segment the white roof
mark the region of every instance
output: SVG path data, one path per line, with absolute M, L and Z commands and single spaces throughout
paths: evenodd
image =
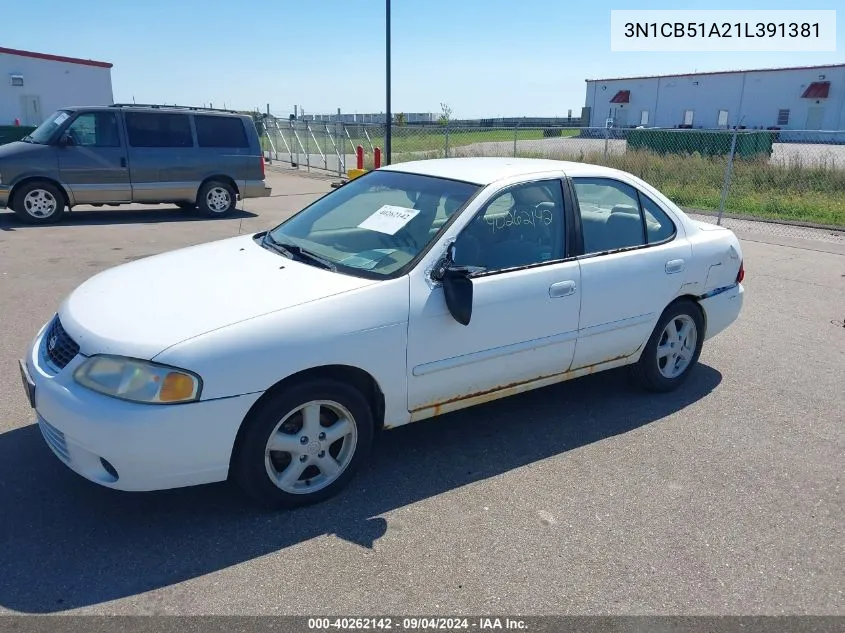
M 545 159 L 490 157 L 463 157 L 456 158 L 433 159 L 404 162 L 382 167 L 384 170 L 399 171 L 463 181 L 482 185 L 486 185 L 505 178 L 554 171 L 562 171 L 571 176 L 608 176 L 619 172 L 610 168 L 584 163 Z

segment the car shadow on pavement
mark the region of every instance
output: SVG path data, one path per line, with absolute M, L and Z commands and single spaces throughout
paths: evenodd
M 230 483 L 151 493 L 125 493 L 102 488 L 72 473 L 50 453 L 33 424 L 0 436 L 0 607 L 27 613 L 53 613 L 132 596 L 208 574 L 325 535 L 334 535 L 368 548 L 388 530 L 384 513 L 553 456 L 565 456 L 568 451 L 657 422 L 708 396 L 722 381 L 719 371 L 699 363 L 681 389 L 669 394 L 646 393 L 630 383 L 624 370 L 614 370 L 500 400 L 380 434 L 370 463 L 341 494 L 319 505 L 288 512 L 272 512 L 254 506 Z
M 223 217 L 219 218 L 208 217 L 192 211 L 185 211 L 169 205 L 162 205 L 139 209 L 102 208 L 98 209 L 77 209 L 67 214 L 59 223 L 35 225 L 24 223 L 17 216 L 10 212 L 0 213 L 0 230 L 13 231 L 23 229 L 36 229 L 50 227 L 106 225 L 135 224 L 148 224 L 178 222 L 189 222 L 235 220 L 259 217 L 255 213 L 245 210 L 238 209 Z

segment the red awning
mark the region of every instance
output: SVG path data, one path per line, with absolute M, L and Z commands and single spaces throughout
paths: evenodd
M 814 82 L 809 85 L 802 95 L 802 98 L 819 99 L 824 98 L 828 98 L 829 94 L 830 82 L 826 81 L 824 82 Z
M 629 103 L 630 95 L 630 90 L 621 90 L 616 93 L 616 95 L 611 99 L 610 103 Z

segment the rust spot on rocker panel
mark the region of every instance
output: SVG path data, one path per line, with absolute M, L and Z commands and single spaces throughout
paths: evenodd
M 479 404 L 496 399 L 494 396 L 501 391 L 557 377 L 564 377 L 569 374 L 576 373 L 592 374 L 596 367 L 626 358 L 633 354 L 623 354 L 588 365 L 572 368 L 564 372 L 553 373 L 526 380 L 512 382 L 489 389 L 457 396 L 437 403 L 425 404 L 409 411 L 413 413 L 432 408 L 434 416 L 440 415 L 442 408 L 467 399 L 482 398 Z M 639 350 L 638 348 L 633 353 Z

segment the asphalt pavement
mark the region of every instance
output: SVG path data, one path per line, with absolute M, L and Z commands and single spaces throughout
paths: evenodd
M 63 225 L 41 227 L 21 226 L 9 212 L 0 213 L 0 403 L 0 613 L 203 614 L 663 614 L 714 615 L 845 614 L 845 507 L 842 486 L 845 445 L 845 244 L 833 232 L 779 231 L 748 221 L 737 228 L 745 252 L 746 304 L 738 323 L 705 345 L 700 363 L 683 389 L 668 395 L 646 394 L 630 384 L 624 370 L 595 375 L 386 432 L 378 441 L 371 465 L 339 496 L 318 506 L 279 514 L 255 508 L 227 483 L 158 493 L 122 493 L 95 486 L 72 473 L 50 453 L 32 422 L 16 363 L 34 334 L 72 289 L 95 273 L 124 262 L 171 249 L 270 227 L 330 189 L 328 179 L 271 169 L 272 198 L 246 201 L 244 210 L 229 219 L 203 220 L 166 206 L 74 211 Z

